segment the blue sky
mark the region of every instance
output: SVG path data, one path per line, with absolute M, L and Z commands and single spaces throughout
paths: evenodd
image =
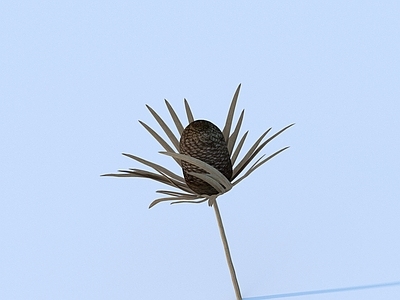
M 297 123 L 266 147 L 261 153 L 269 154 L 287 145 L 292 147 L 263 166 L 218 201 L 243 297 L 247 297 L 365 285 L 400 281 L 400 190 L 399 185 L 400 153 L 400 3 L 396 1 L 206 1 L 195 3 L 184 1 L 76 1 L 62 2 L 40 1 L 3 1 L 0 5 L 0 133 L 1 139 L 0 240 L 0 299 L 235 299 L 213 210 L 206 205 L 158 205 L 149 210 L 148 206 L 163 185 L 139 179 L 104 178 L 98 175 L 126 168 L 139 167 L 139 163 L 122 156 L 121 152 L 131 153 L 166 166 L 179 173 L 179 168 L 172 160 L 159 154 L 162 149 L 137 121 L 142 120 L 158 131 L 158 126 L 146 108 L 147 103 L 172 125 L 163 98 L 168 99 L 179 115 L 184 116 L 183 98 L 188 99 L 196 118 L 208 119 L 222 128 L 233 93 L 238 84 L 243 83 L 237 110 L 246 109 L 243 130 L 249 130 L 247 148 L 263 131 L 272 126 L 274 132 L 291 123 Z M 295 299 L 400 299 L 400 286 L 300 297 Z

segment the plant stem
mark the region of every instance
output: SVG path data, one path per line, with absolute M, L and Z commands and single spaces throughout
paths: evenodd
M 236 295 L 236 299 L 238 300 L 242 300 L 242 298 L 240 290 L 235 271 L 231 257 L 229 248 L 227 240 L 225 233 L 224 228 L 219 210 L 216 199 L 214 199 L 214 201 L 213 205 L 217 220 L 220 233 L 224 248 L 225 254 L 230 272 L 232 281 Z

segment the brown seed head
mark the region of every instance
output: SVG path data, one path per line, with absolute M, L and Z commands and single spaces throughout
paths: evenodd
M 224 137 L 219 128 L 209 121 L 203 120 L 196 120 L 189 124 L 184 130 L 180 139 L 180 153 L 185 154 L 198 159 L 212 166 L 222 173 L 229 181 L 232 176 L 232 166 L 230 157 Z M 189 172 L 202 173 L 207 173 L 203 170 L 195 165 L 182 161 L 182 167 L 185 180 L 187 184 L 192 190 L 198 194 L 212 195 L 218 193 L 213 187 L 204 181 L 194 176 L 188 174 Z

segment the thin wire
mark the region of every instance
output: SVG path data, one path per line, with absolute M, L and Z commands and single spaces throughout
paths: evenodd
M 291 297 L 302 296 L 307 295 L 322 294 L 329 293 L 342 292 L 358 290 L 367 289 L 380 288 L 396 286 L 400 286 L 400 281 L 396 282 L 394 282 L 377 284 L 373 284 L 369 285 L 359 286 L 340 288 L 320 290 L 309 291 L 279 294 L 265 296 L 253 297 L 243 298 L 243 300 L 258 300 L 271 299 Z

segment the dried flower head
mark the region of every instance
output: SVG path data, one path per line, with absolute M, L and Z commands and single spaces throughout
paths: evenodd
M 160 154 L 169 155 L 179 164 L 183 171 L 184 178 L 157 164 L 130 154 L 122 154 L 151 168 L 156 172 L 133 168 L 126 170 L 121 170 L 116 174 L 104 174 L 103 176 L 148 178 L 176 188 L 181 191 L 158 190 L 157 192 L 168 196 L 154 200 L 150 205 L 150 208 L 163 201 L 172 201 L 172 204 L 179 203 L 199 203 L 209 200 L 210 207 L 218 196 L 225 193 L 270 159 L 288 148 L 283 148 L 266 157 L 262 155 L 248 168 L 247 168 L 257 155 L 269 142 L 294 124 L 288 125 L 265 140 L 265 136 L 270 132 L 271 128 L 265 131 L 237 164 L 236 162 L 247 136 L 248 130 L 236 144 L 244 115 L 243 109 L 234 129 L 231 133 L 233 117 L 240 89 L 240 84 L 233 97 L 223 131 L 209 121 L 203 120 L 194 120 L 192 112 L 186 99 L 184 100 L 188 124 L 185 129 L 169 102 L 165 100 L 166 106 L 179 133 L 181 139 L 178 139 L 169 127 L 151 107 L 147 107 L 167 136 L 172 144 L 167 143 L 164 139 L 145 123 L 139 121 L 145 128 L 161 145 L 166 150 Z
M 150 208 L 160 202 L 165 201 L 174 201 L 171 203 L 200 203 L 208 200 L 209 205 L 214 208 L 229 269 L 237 300 L 242 300 L 241 293 L 231 257 L 228 244 L 216 199 L 219 195 L 224 194 L 259 167 L 270 159 L 289 147 L 285 147 L 268 156 L 263 155 L 254 162 L 251 167 L 247 168 L 260 151 L 273 139 L 294 124 L 290 124 L 263 141 L 264 137 L 268 134 L 271 128 L 264 132 L 239 162 L 235 165 L 237 159 L 247 136 L 248 132 L 244 134 L 236 145 L 244 114 L 244 109 L 240 115 L 234 130 L 231 132 L 232 121 L 240 89 L 240 84 L 233 97 L 223 131 L 207 120 L 195 120 L 188 104 L 185 98 L 185 105 L 188 123 L 186 129 L 167 100 L 165 102 L 180 136 L 179 143 L 177 138 L 163 120 L 151 107 L 147 106 L 149 110 L 171 141 L 172 147 L 159 135 L 144 122 L 139 121 L 162 146 L 166 151 L 161 153 L 170 156 L 179 164 L 182 169 L 184 178 L 159 165 L 130 154 L 125 155 L 155 170 L 156 172 L 139 169 L 120 170 L 119 174 L 105 174 L 104 176 L 148 178 L 163 183 L 181 190 L 177 191 L 158 190 L 157 192 L 169 196 L 155 200 L 150 204 Z
M 185 154 L 200 160 L 215 168 L 225 176 L 229 180 L 232 178 L 232 166 L 226 142 L 222 133 L 217 126 L 210 122 L 205 120 L 196 120 L 189 124 L 182 133 L 180 141 L 180 153 Z M 186 184 L 197 194 L 202 194 L 211 195 L 218 194 L 218 191 L 209 184 L 201 179 L 191 174 L 194 173 L 205 173 L 205 171 L 198 167 L 185 161 L 182 161 L 182 168 Z

